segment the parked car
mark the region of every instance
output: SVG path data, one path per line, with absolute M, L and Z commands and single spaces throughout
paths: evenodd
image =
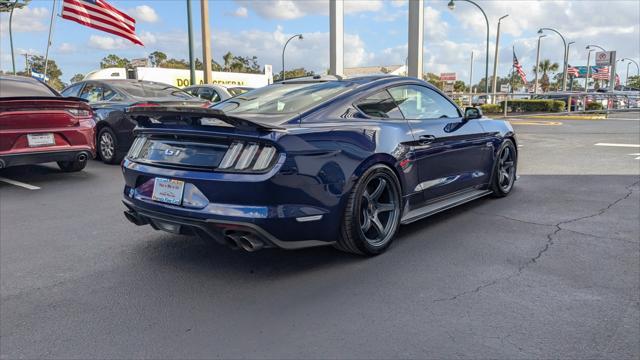
M 166 84 L 148 81 L 118 79 L 120 80 L 88 80 L 75 83 L 61 91 L 64 96 L 75 96 L 87 100 L 96 113 L 97 147 L 97 152 L 102 161 L 108 164 L 119 163 L 128 150 L 134 138 L 133 131 L 135 124 L 124 116 L 124 110 L 130 107 L 142 107 L 175 105 L 200 107 L 209 105 L 209 102 L 195 97 L 176 87 Z
M 75 98 L 62 97 L 56 90 L 32 78 L 17 76 L 0 75 L 0 168 L 12 166 L 56 162 L 62 171 L 73 172 L 82 170 L 86 165 L 88 159 L 95 157 L 95 130 L 94 113 L 86 101 Z
M 198 235 L 250 251 L 266 247 L 290 249 L 326 245 L 357 254 L 372 255 L 382 253 L 391 243 L 400 224 L 410 223 L 444 210 L 489 195 L 503 197 L 511 193 L 516 177 L 517 139 L 509 122 L 484 118 L 478 108 L 461 109 L 439 90 L 422 80 L 395 76 L 369 76 L 357 78 L 318 77 L 285 81 L 252 91 L 251 97 L 237 97 L 209 108 L 157 107 L 131 107 L 126 113 L 139 124 L 136 141 L 123 162 L 125 217 L 136 225 L 150 224 L 154 229 L 180 234 Z
M 487 95 L 477 95 L 472 97 L 472 105 L 474 106 L 478 106 L 483 105 L 488 103 L 487 100 Z
M 188 87 L 184 89 L 187 92 L 194 96 L 210 101 L 214 103 L 220 102 L 233 97 L 240 95 L 254 89 L 250 87 L 226 87 L 221 85 L 211 84 L 204 84 L 202 85 L 197 85 Z

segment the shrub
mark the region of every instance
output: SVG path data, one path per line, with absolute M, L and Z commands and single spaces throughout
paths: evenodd
M 564 101 L 548 99 L 518 99 L 516 100 L 509 100 L 507 103 L 510 111 L 515 112 L 558 112 L 563 111 L 565 107 L 565 103 Z M 504 101 L 500 102 L 501 109 L 504 105 Z
M 587 111 L 594 110 L 603 110 L 604 108 L 604 107 L 601 103 L 597 102 L 591 102 L 587 104 L 586 109 Z
M 483 113 L 501 113 L 502 111 L 502 105 L 496 104 L 484 104 L 480 106 L 480 107 Z

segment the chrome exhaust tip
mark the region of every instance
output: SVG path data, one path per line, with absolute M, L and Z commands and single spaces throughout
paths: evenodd
M 81 154 L 77 155 L 77 161 L 82 162 L 83 162 L 87 161 L 88 157 L 86 153 L 79 153 Z
M 131 211 L 124 211 L 124 215 L 126 219 L 130 221 L 132 223 L 139 226 L 146 225 L 147 221 L 140 217 L 138 215 Z
M 5 167 L 5 163 L 4 161 L 0 159 L 0 169 L 3 169 Z
M 248 252 L 254 252 L 259 250 L 264 247 L 264 243 L 252 234 L 246 233 L 235 233 L 226 235 L 227 242 L 231 247 L 235 249 L 240 248 Z
M 263 248 L 264 245 L 265 244 L 253 235 L 249 234 L 247 234 L 240 237 L 238 242 L 240 246 L 240 247 L 246 251 L 251 252 L 257 251 Z

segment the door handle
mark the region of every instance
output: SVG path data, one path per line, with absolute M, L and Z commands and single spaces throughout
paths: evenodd
M 432 135 L 421 135 L 419 138 L 419 143 L 423 144 L 427 144 L 431 143 L 436 140 L 436 137 Z

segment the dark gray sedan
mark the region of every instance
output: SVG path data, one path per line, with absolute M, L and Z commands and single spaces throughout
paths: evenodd
M 74 96 L 88 100 L 96 115 L 97 153 L 103 162 L 110 164 L 119 163 L 127 152 L 134 139 L 132 131 L 136 125 L 124 116 L 124 110 L 130 107 L 159 106 L 206 106 L 209 102 L 194 96 L 176 87 L 162 83 L 138 80 L 88 80 L 75 83 L 61 91 L 64 96 Z

